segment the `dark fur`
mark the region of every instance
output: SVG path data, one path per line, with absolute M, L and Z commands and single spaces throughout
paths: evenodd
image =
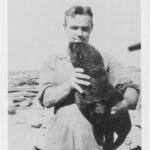
M 116 148 L 121 145 L 126 137 L 130 130 L 131 126 L 130 118 L 128 112 L 126 111 L 112 115 L 110 114 L 112 106 L 114 106 L 120 102 L 121 102 L 123 98 L 121 94 L 117 91 L 118 90 L 109 84 L 102 57 L 98 51 L 92 46 L 89 44 L 81 42 L 76 43 L 72 42 L 71 42 L 69 46 L 70 50 L 70 54 L 71 60 L 72 63 L 75 68 L 79 67 L 84 69 L 84 73 L 90 76 L 91 77 L 90 81 L 91 85 L 89 86 L 85 86 L 81 85 L 81 86 L 84 91 L 83 95 L 76 91 L 75 96 L 76 102 L 79 108 L 83 114 L 91 123 L 93 127 L 93 130 L 97 143 L 104 146 L 104 150 L 112 150 Z M 114 138 L 113 137 L 115 131 L 118 135 L 117 141 L 113 142 Z

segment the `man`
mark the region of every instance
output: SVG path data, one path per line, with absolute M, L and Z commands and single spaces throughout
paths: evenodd
M 73 91 L 76 90 L 83 94 L 83 91 L 80 85 L 90 86 L 89 78 L 91 77 L 85 74 L 83 68 L 73 68 L 70 59 L 69 54 L 69 50 L 70 49 L 66 48 L 65 53 L 58 56 L 53 56 L 49 57 L 45 62 L 41 71 L 40 78 L 40 94 L 39 98 L 41 105 L 48 108 L 54 106 L 55 114 L 51 120 L 49 124 L 49 128 L 47 132 L 46 145 L 46 150 L 83 150 L 96 150 L 101 149 L 97 144 L 93 135 L 91 124 L 87 121 L 79 110 L 74 101 Z M 109 82 L 115 87 L 119 87 L 124 94 L 124 100 L 117 106 L 112 109 L 112 114 L 116 113 L 125 109 L 134 108 L 137 102 L 138 96 L 138 87 L 131 81 L 126 78 L 122 72 L 123 68 L 115 59 L 110 56 L 106 54 L 102 54 L 104 61 L 105 68 L 108 76 Z M 66 11 L 65 14 L 64 28 L 66 33 L 68 37 L 69 42 L 88 42 L 91 33 L 93 28 L 93 15 L 91 10 L 89 7 L 75 6 Z

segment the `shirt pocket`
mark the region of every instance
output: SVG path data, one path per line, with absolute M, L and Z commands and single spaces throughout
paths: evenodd
M 66 59 L 59 59 L 56 61 L 56 65 L 55 78 L 56 83 L 59 84 L 67 82 L 72 76 L 74 69 L 71 63 L 71 62 Z

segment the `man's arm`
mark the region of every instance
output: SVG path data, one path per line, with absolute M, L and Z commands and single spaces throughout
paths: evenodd
M 88 86 L 90 85 L 90 82 L 82 80 L 83 79 L 89 79 L 90 77 L 88 75 L 82 74 L 84 70 L 80 68 L 76 68 L 75 71 L 74 76 L 69 79 L 68 82 L 60 84 L 61 85 L 56 85 L 55 87 L 55 85 L 51 87 L 49 87 L 45 90 L 43 100 L 43 105 L 47 107 L 51 107 L 54 106 L 59 103 L 62 102 L 71 91 L 73 89 L 74 89 L 78 90 L 81 94 L 83 91 L 79 85 L 77 84 L 80 84 Z
M 139 89 L 137 85 L 132 81 L 124 74 L 124 70 L 123 66 L 112 57 L 109 55 L 105 55 L 104 57 L 104 61 L 110 83 L 111 84 L 115 87 L 119 88 L 124 94 L 123 97 L 124 97 L 123 101 L 116 106 L 112 108 L 112 114 L 123 110 L 134 109 L 137 103 L 139 95 Z
M 43 96 L 43 105 L 46 107 L 51 107 L 56 105 L 57 104 L 62 102 L 69 93 L 70 93 L 71 89 L 68 83 L 64 83 L 59 85 L 58 85 L 46 88 L 46 89 Z
M 133 88 L 129 88 L 131 87 L 127 88 L 124 94 L 124 99 L 127 105 L 128 109 L 132 109 L 135 108 L 139 97 L 139 94 L 137 90 Z
M 48 62 L 44 64 L 41 70 L 40 77 L 40 84 L 41 89 L 39 98 L 41 105 L 45 106 L 46 107 L 50 107 L 54 106 L 59 103 L 65 100 L 66 96 L 70 93 L 72 89 L 74 89 L 78 90 L 81 94 L 83 91 L 79 85 L 79 84 L 86 85 L 90 85 L 90 82 L 86 81 L 83 80 L 85 79 L 87 80 L 91 78 L 87 75 L 83 74 L 84 70 L 80 68 L 78 68 L 74 69 L 74 73 L 73 76 L 68 79 L 68 82 L 60 84 L 56 84 L 54 80 L 55 73 L 55 60 L 54 58 L 50 58 Z
M 134 109 L 136 106 L 138 100 L 139 94 L 134 88 L 127 88 L 124 94 L 124 98 L 123 101 L 121 101 L 118 105 L 113 107 L 111 113 L 114 114 L 117 112 L 126 110 L 130 109 Z
M 43 99 L 43 102 L 44 106 L 49 107 L 55 106 L 57 104 L 63 101 L 70 92 L 72 89 L 76 89 L 77 90 L 81 93 L 83 93 L 83 91 L 79 85 L 77 84 L 80 84 L 88 86 L 90 85 L 90 82 L 82 80 L 85 79 L 87 80 L 91 78 L 87 75 L 82 73 L 84 72 L 84 70 L 80 68 L 75 68 L 74 70 L 74 74 L 69 80 L 68 78 L 68 82 L 58 85 L 52 87 L 48 87 L 45 91 Z

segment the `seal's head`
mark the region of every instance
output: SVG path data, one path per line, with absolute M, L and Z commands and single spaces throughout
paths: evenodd
M 79 42 L 72 42 L 69 44 L 70 54 L 71 61 L 74 66 L 75 67 L 79 67 L 83 61 L 84 60 L 83 51 L 84 51 L 83 47 L 83 43 Z
M 101 63 L 102 63 L 102 58 L 100 54 L 94 47 L 89 44 L 85 42 L 70 42 L 69 47 L 70 51 L 70 55 L 71 61 L 74 67 L 81 67 L 85 68 L 87 66 L 95 67 Z

